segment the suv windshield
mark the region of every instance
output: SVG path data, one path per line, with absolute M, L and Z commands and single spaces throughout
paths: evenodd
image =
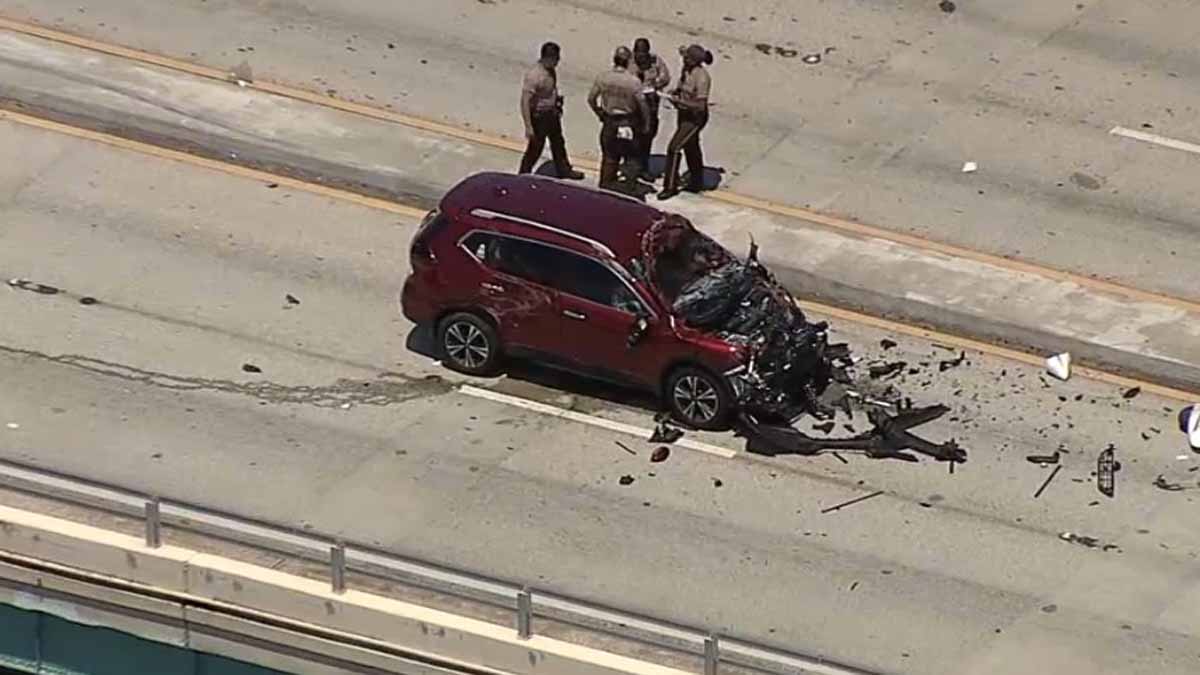
M 654 228 L 646 234 L 651 240 L 650 250 L 655 251 L 651 267 L 655 284 L 663 299 L 669 305 L 674 303 L 682 290 L 718 268 L 734 260 L 733 256 L 717 243 L 684 221 L 682 225 L 667 221 L 664 228 Z

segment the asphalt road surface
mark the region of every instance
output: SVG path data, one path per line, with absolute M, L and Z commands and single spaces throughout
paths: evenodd
M 254 0 L 183 0 L 150 4 L 137 0 L 0 0 L 0 14 L 231 70 L 244 62 L 255 78 L 289 83 L 330 95 L 520 138 L 517 83 L 544 39 L 557 39 L 565 50 L 559 78 L 567 99 L 566 129 L 572 153 L 596 156 L 596 123 L 584 101 L 595 74 L 607 68 L 614 46 L 645 34 L 678 73 L 677 45 L 700 41 L 714 52 L 714 115 L 704 138 L 709 162 L 728 187 L 763 198 L 829 211 L 877 225 L 1184 297 L 1200 297 L 1196 213 L 1198 154 L 1110 134 L 1115 127 L 1200 144 L 1197 26 L 1200 6 L 1188 0 L 962 0 L 947 14 L 936 0 L 904 3 L 749 0 L 734 4 L 668 0 L 634 3 L 624 0 L 310 0 L 304 3 Z M 668 110 L 660 150 L 674 125 Z M 966 161 L 979 164 L 976 173 L 960 172 Z M 816 66 L 802 62 L 810 54 L 822 55 Z
M 0 150 L 17 160 L 0 165 L 0 278 L 26 278 L 62 289 L 53 295 L 0 287 L 0 455 L 240 513 L 335 533 L 422 557 L 893 673 L 1193 673 L 1200 664 L 1197 630 L 1199 537 L 1193 525 L 1198 461 L 1174 427 L 1177 403 L 1084 380 L 1051 382 L 1034 369 L 976 354 L 941 373 L 939 363 L 956 355 L 927 342 L 904 339 L 885 352 L 880 331 L 841 322 L 834 330 L 865 357 L 907 361 L 911 369 L 894 382 L 919 404 L 946 402 L 954 412 L 923 430 L 934 441 L 955 436 L 972 454 L 952 475 L 944 464 L 871 461 L 862 457 L 726 457 L 676 447 L 666 462 L 652 465 L 643 439 L 463 394 L 463 379 L 405 347 L 411 330 L 395 307 L 414 220 L 363 206 L 4 122 L 0 124 Z M 650 429 L 653 404 L 630 394 L 526 369 L 475 386 Z M 1091 476 L 1097 454 L 1111 443 L 1122 463 L 1115 500 L 1098 494 Z M 1038 499 L 1033 495 L 1052 470 L 1024 460 L 1062 447 L 1063 469 Z M 731 435 L 688 435 L 739 452 Z M 1097 549 L 1062 540 L 1064 531 L 1096 537 Z M 1159 474 L 1190 489 L 1170 493 L 1152 485 Z M 827 514 L 822 510 L 879 491 L 884 494 Z

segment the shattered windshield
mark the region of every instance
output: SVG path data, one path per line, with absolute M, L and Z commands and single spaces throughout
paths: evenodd
M 656 288 L 668 306 L 674 305 L 683 290 L 719 268 L 735 260 L 731 254 L 712 239 L 697 230 L 684 218 L 677 216 L 669 216 L 649 230 L 644 237 L 643 246 L 646 262 Z

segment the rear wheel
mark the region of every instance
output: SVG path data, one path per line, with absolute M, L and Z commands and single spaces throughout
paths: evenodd
M 730 414 L 734 406 L 734 395 L 728 384 L 721 378 L 705 370 L 690 366 L 685 366 L 673 371 L 667 380 L 664 393 L 669 410 L 676 419 L 686 425 L 697 429 L 719 431 L 727 428 Z
M 471 375 L 488 375 L 495 371 L 500 359 L 500 343 L 496 332 L 488 322 L 473 314 L 467 313 L 455 313 L 442 320 L 438 326 L 438 345 L 444 364 L 454 370 Z

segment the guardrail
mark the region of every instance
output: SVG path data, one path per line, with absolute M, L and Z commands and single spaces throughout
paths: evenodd
M 165 525 L 328 565 L 332 591 L 341 593 L 346 589 L 346 571 L 356 571 L 514 612 L 514 626 L 520 638 L 533 636 L 535 617 L 541 617 L 620 638 L 704 658 L 704 675 L 716 675 L 722 662 L 770 674 L 876 675 L 872 672 L 824 659 L 637 613 L 590 603 L 545 590 L 533 590 L 529 586 L 387 552 L 361 544 L 147 494 L 117 486 L 0 459 L 0 485 L 24 492 L 144 520 L 146 546 L 161 547 Z

